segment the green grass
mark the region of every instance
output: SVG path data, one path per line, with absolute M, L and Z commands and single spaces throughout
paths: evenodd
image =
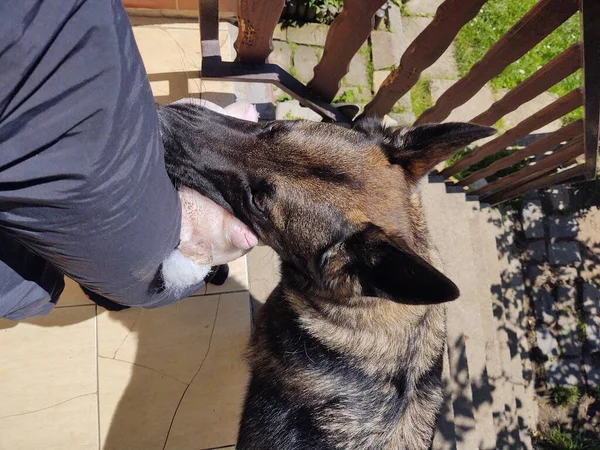
M 535 4 L 537 0 L 489 0 L 482 8 L 477 16 L 462 29 L 457 36 L 456 41 L 457 48 L 456 57 L 458 66 L 461 76 L 466 75 L 473 65 L 480 60 L 491 47 Z M 579 12 L 559 27 L 521 58 L 510 65 L 499 75 L 490 81 L 493 89 L 512 89 L 573 44 L 581 40 L 581 34 Z M 561 96 L 582 85 L 582 76 L 580 70 L 552 87 L 549 91 Z M 582 117 L 582 107 L 564 116 L 564 122 L 569 123 Z
M 553 428 L 548 434 L 540 438 L 538 443 L 541 448 L 549 450 L 600 450 L 600 443 L 598 442 L 584 437 L 579 433 L 575 431 L 565 430 L 558 428 Z
M 369 45 L 364 46 L 359 49 L 359 54 L 365 59 L 367 72 L 368 84 L 368 89 L 372 92 L 374 92 L 374 85 L 373 81 L 374 71 L 374 66 L 372 60 L 371 53 L 372 55 L 372 49 L 371 44 L 367 44 Z
M 410 96 L 414 114 L 418 118 L 424 111 L 433 106 L 433 102 L 431 94 L 431 84 L 430 80 L 424 78 L 420 78 L 410 91 Z
M 567 406 L 571 407 L 576 405 L 578 401 L 581 394 L 577 387 L 569 386 L 557 386 L 552 389 L 550 395 L 550 399 L 553 405 L 558 406 Z
M 358 103 L 358 100 L 353 90 L 346 90 L 339 95 L 333 100 L 332 104 L 341 103 L 347 103 L 354 104 Z

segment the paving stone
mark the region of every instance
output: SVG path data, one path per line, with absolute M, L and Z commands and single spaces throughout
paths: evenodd
M 281 24 L 277 24 L 274 30 L 273 37 L 274 40 L 287 41 L 287 28 L 285 29 L 282 28 Z
M 385 69 L 398 64 L 402 53 L 402 46 L 401 37 L 397 34 L 384 31 L 373 31 L 371 34 L 372 54 L 373 64 L 375 70 Z
M 287 27 L 287 40 L 294 43 L 317 46 L 324 46 L 329 27 L 325 25 L 311 23 L 307 23 L 301 27 Z
M 556 309 L 560 311 L 567 311 L 571 313 L 571 314 L 575 314 L 577 310 L 576 306 L 577 298 L 577 291 L 576 287 L 572 286 L 558 286 L 556 289 L 556 298 L 557 300 Z
M 539 200 L 530 200 L 523 205 L 522 214 L 522 220 L 523 228 L 526 238 L 530 239 L 543 238 L 544 236 L 544 226 L 543 222 L 544 216 L 541 201 Z
M 573 238 L 577 236 L 578 228 L 577 220 L 573 217 L 567 216 L 555 215 L 553 216 L 549 216 L 548 220 L 549 228 L 549 236 L 552 238 Z
M 574 386 L 578 386 L 582 384 L 580 368 L 578 360 L 570 360 L 560 358 L 562 359 L 548 361 L 546 364 L 546 384 L 550 387 L 563 386 L 567 385 Z
M 279 103 L 276 107 L 276 118 L 279 120 L 293 120 L 300 119 L 304 120 L 321 121 L 322 117 L 318 114 L 308 108 L 301 107 L 297 100 L 288 101 Z
M 391 72 L 390 70 L 378 70 L 373 72 L 373 89 L 376 94 L 383 82 Z
M 555 268 L 555 278 L 558 283 L 565 285 L 573 285 L 576 283 L 578 276 L 577 269 L 574 267 L 563 266 Z
M 548 252 L 550 263 L 554 265 L 560 265 L 581 264 L 581 256 L 578 242 L 571 241 L 565 241 L 563 242 L 558 242 L 549 244 Z
M 558 357 L 559 351 L 558 343 L 551 329 L 542 326 L 537 328 L 537 344 L 542 353 L 549 358 Z
M 404 4 L 407 12 L 412 15 L 426 15 L 431 16 L 435 15 L 437 8 L 442 4 L 444 0 L 410 0 Z
M 286 42 L 277 41 L 273 41 L 273 51 L 269 56 L 268 61 L 273 64 L 276 64 L 286 71 L 289 71 L 291 64 L 291 50 L 290 45 Z
M 356 53 L 352 59 L 349 66 L 349 71 L 345 77 L 345 81 L 348 85 L 355 86 L 360 86 L 368 89 L 367 65 L 366 64 L 365 57 L 359 53 Z
M 507 129 L 513 127 L 524 120 L 538 112 L 539 110 L 555 101 L 557 96 L 548 92 L 544 92 L 530 101 L 522 105 L 514 111 L 503 117 L 503 124 Z M 533 133 L 540 133 L 556 131 L 562 127 L 562 121 L 558 119 L 537 130 L 533 131 Z M 497 99 L 500 99 L 510 91 L 505 89 L 500 89 L 497 94 Z
M 450 122 L 457 121 L 468 122 L 482 112 L 486 110 L 493 104 L 494 100 L 493 93 L 490 87 L 484 86 L 478 93 L 464 104 L 454 110 L 444 122 Z M 431 93 L 434 104 L 441 97 L 443 93 L 455 83 L 453 80 L 437 79 L 431 80 Z M 486 142 L 484 140 L 477 142 Z M 492 137 L 486 139 L 492 139 Z
M 583 310 L 590 314 L 596 315 L 600 315 L 600 289 L 596 286 L 589 283 L 584 283 L 583 288 Z
M 452 43 L 448 49 L 444 52 L 438 60 L 429 67 L 423 71 L 422 76 L 429 78 L 447 78 L 454 79 L 459 78 L 459 73 L 455 57 L 455 47 Z M 403 41 L 404 45 L 403 52 L 425 28 L 431 23 L 432 19 L 423 17 L 402 17 L 402 30 L 404 38 Z M 494 100 L 493 93 L 490 98 L 493 103 Z
M 564 211 L 568 209 L 570 205 L 570 195 L 568 189 L 565 185 L 559 185 L 551 188 L 547 190 L 547 195 L 551 203 L 552 207 L 554 211 Z
M 416 119 L 414 113 L 410 112 L 404 112 L 402 113 L 391 113 L 390 116 L 396 121 L 398 125 L 405 126 L 412 126 L 414 123 Z
M 586 374 L 587 382 L 589 387 L 594 388 L 600 386 L 600 358 L 593 358 L 588 355 L 584 356 L 583 368 Z
M 552 280 L 553 276 L 549 266 L 545 264 L 529 264 L 527 268 L 527 278 L 528 286 L 532 288 L 540 288 L 540 287 L 550 283 Z
M 537 241 L 528 242 L 527 247 L 525 253 L 526 258 L 531 261 L 542 262 L 546 260 L 546 245 L 544 240 L 535 240 Z
M 556 319 L 556 315 L 554 309 L 554 295 L 549 289 L 545 288 L 540 288 L 537 293 L 534 304 L 535 308 L 536 316 L 539 321 L 547 325 L 553 325 Z
M 587 347 L 593 352 L 600 350 L 600 317 L 596 315 L 588 315 L 585 320 L 586 330 Z
M 563 355 L 570 356 L 577 356 L 581 355 L 582 347 L 581 339 L 578 328 L 578 317 L 573 313 L 565 314 L 561 311 L 558 315 L 558 339 Z
M 402 15 L 400 9 L 396 4 L 389 2 L 387 12 L 388 18 L 390 31 L 398 34 L 402 34 L 402 21 L 401 23 Z
M 314 48 L 306 46 L 298 46 L 295 51 L 294 56 L 294 67 L 300 81 L 307 82 L 314 77 L 314 68 L 318 62 L 316 51 Z

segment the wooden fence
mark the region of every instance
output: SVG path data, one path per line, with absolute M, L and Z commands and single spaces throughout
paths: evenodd
M 487 110 L 471 120 L 476 124 L 491 125 L 579 69 L 583 69 L 583 86 L 558 99 L 445 169 L 438 174 L 448 180 L 458 173 L 505 149 L 537 129 L 580 107 L 584 106 L 584 119 L 572 123 L 506 156 L 458 181 L 472 195 L 491 204 L 503 202 L 531 190 L 561 183 L 590 180 L 596 177 L 600 115 L 600 0 L 539 0 L 530 11 L 503 36 L 464 77 L 455 82 L 437 101 L 416 120 L 416 124 L 445 121 L 454 109 L 466 103 L 489 81 L 526 53 L 579 10 L 582 18 L 582 39 L 498 100 Z M 274 84 L 322 116 L 324 120 L 346 125 L 353 121 L 331 104 L 353 57 L 370 35 L 374 14 L 387 0 L 345 0 L 343 10 L 330 27 L 321 59 L 315 68 L 313 78 L 306 86 L 276 65 L 266 63 L 272 48 L 272 35 L 284 6 L 284 0 L 239 0 L 238 16 L 239 33 L 235 46 L 237 57 L 235 62 L 221 61 L 218 37 L 219 0 L 199 0 L 200 24 L 202 47 L 202 77 L 206 79 L 223 79 Z M 384 81 L 371 102 L 365 106 L 362 116 L 384 116 L 415 84 L 423 71 L 434 63 L 448 48 L 462 27 L 477 15 L 486 0 L 446 0 L 438 9 L 432 21 L 407 48 L 396 67 Z M 551 150 L 550 155 L 513 173 L 497 179 L 477 189 L 469 189 L 475 182 L 495 175 L 499 172 L 533 156 L 547 154 Z

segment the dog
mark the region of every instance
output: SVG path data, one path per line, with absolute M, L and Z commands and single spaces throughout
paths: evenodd
M 445 336 L 445 303 L 459 297 L 458 287 L 439 270 L 423 216 L 418 183 L 432 169 L 465 145 L 495 133 L 494 129 L 466 123 L 429 124 L 410 128 L 384 128 L 380 120 L 369 118 L 359 121 L 350 129 L 332 124 L 303 121 L 275 121 L 256 123 L 226 117 L 194 104 L 175 104 L 159 108 L 167 171 L 175 185 L 193 188 L 236 215 L 281 256 L 281 281 L 260 310 L 248 352 L 250 377 L 239 429 L 237 450 L 348 449 L 430 449 L 443 398 L 441 377 Z

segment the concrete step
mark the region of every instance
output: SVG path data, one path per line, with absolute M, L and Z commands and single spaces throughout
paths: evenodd
M 424 208 L 432 239 L 437 247 L 444 265 L 445 272 L 458 286 L 461 291 L 461 297 L 454 302 L 448 305 L 447 337 L 451 388 L 455 421 L 456 445 L 457 449 L 494 449 L 496 444 L 496 433 L 494 428 L 491 391 L 487 371 L 486 351 L 480 304 L 482 295 L 482 290 L 475 264 L 469 226 L 470 206 L 465 203 L 464 195 L 446 195 L 444 185 L 440 183 L 423 183 L 422 188 Z
M 530 430 L 535 428 L 537 421 L 537 405 L 534 399 L 534 374 L 529 357 L 529 350 L 526 333 L 527 325 L 527 317 L 525 309 L 529 303 L 529 299 L 525 290 L 525 286 L 519 254 L 514 238 L 514 222 L 511 217 L 511 212 L 505 209 L 495 212 L 499 226 L 497 236 L 497 243 L 502 286 L 502 296 L 504 312 L 504 326 L 508 339 L 507 344 L 510 355 L 510 379 L 516 401 L 517 425 L 521 442 L 524 448 L 532 448 Z
M 488 287 L 488 294 L 489 301 L 482 301 L 481 306 L 486 311 L 482 315 L 487 320 L 485 324 L 487 343 L 488 372 L 493 391 L 494 424 L 497 435 L 496 448 L 501 449 L 523 448 L 519 432 L 519 425 L 516 400 L 512 382 L 517 381 L 521 372 L 512 362 L 509 348 L 507 344 L 509 339 L 506 329 L 504 310 L 502 284 L 500 278 L 501 271 L 496 244 L 496 237 L 501 234 L 497 227 L 501 222 L 501 218 L 498 212 L 489 208 L 481 208 L 475 203 L 470 203 L 473 207 L 473 214 L 470 222 L 473 241 L 479 251 L 475 251 L 478 265 L 482 279 Z M 514 375 L 512 373 L 514 368 L 518 369 Z

